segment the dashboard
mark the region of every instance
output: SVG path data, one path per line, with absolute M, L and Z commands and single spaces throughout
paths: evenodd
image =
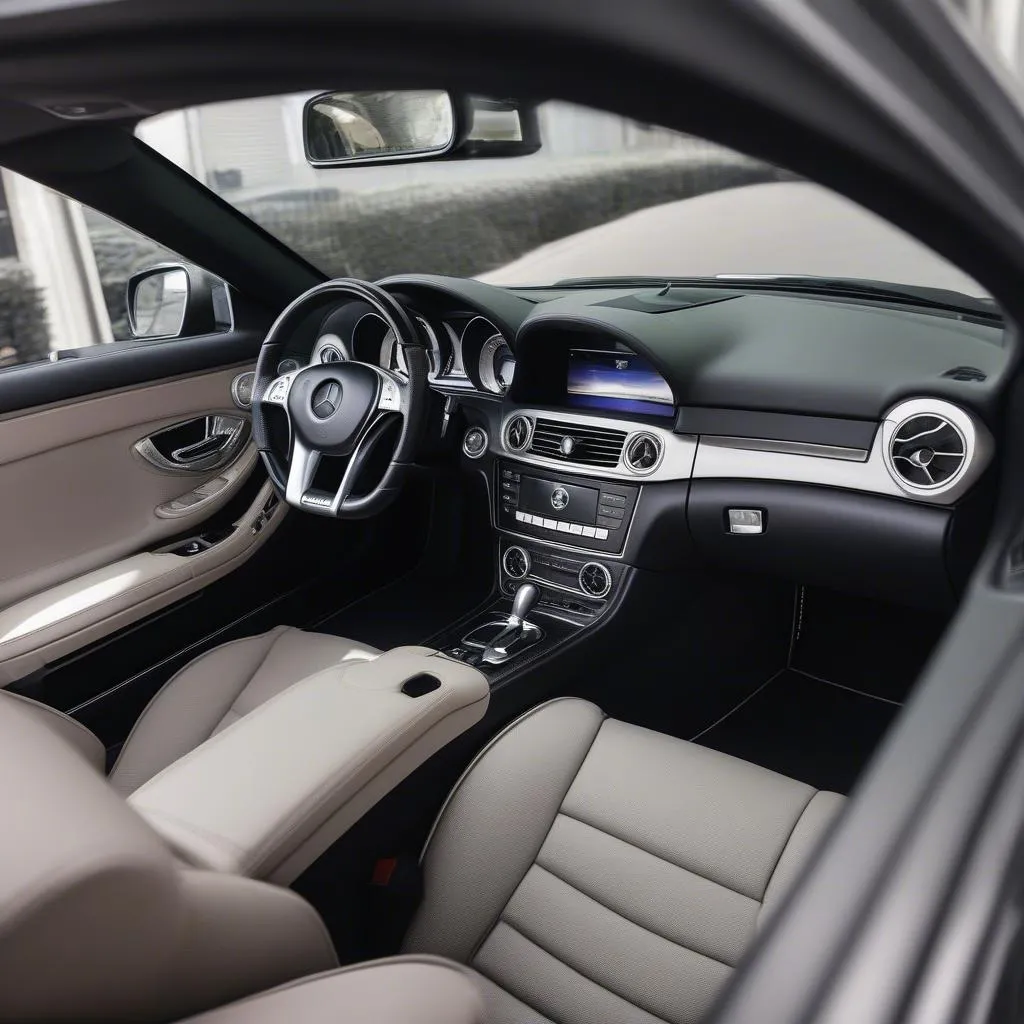
M 987 521 L 996 427 L 1011 355 L 998 319 L 869 300 L 727 288 L 603 287 L 498 288 L 476 281 L 428 275 L 409 275 L 380 281 L 416 319 L 429 352 L 429 387 L 446 399 L 444 425 L 455 408 L 458 448 L 466 469 L 485 478 L 494 526 L 502 540 L 501 573 L 504 586 L 520 578 L 505 570 L 504 552 L 516 546 L 515 565 L 555 550 L 593 573 L 593 554 L 612 578 L 616 564 L 662 569 L 707 560 L 743 571 L 772 572 L 914 603 L 950 601 L 971 562 L 971 533 L 962 526 Z M 356 359 L 405 373 L 402 350 L 380 317 L 353 301 L 323 318 L 284 355 L 281 372 L 312 362 Z

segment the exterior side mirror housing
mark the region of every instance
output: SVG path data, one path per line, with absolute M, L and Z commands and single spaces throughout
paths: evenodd
M 324 92 L 307 100 L 303 112 L 303 137 L 307 160 L 313 167 L 334 167 L 355 164 L 378 164 L 427 159 L 456 159 L 526 155 L 541 147 L 535 109 L 507 99 L 498 100 L 472 96 L 457 97 L 443 90 L 407 90 L 403 91 Z
M 192 264 L 162 263 L 133 274 L 127 282 L 127 312 L 132 335 L 137 339 L 162 339 L 197 336 L 227 330 L 233 325 L 228 285 Z

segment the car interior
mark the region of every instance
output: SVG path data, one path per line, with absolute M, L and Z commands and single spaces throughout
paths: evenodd
M 0 164 L 140 230 L 183 258 L 136 269 L 126 289 L 134 337 L 0 370 L 0 730 L 0 805 L 9 823 L 0 851 L 0 1019 L 16 1021 L 320 1021 L 685 1024 L 708 1019 L 738 965 L 811 864 L 954 618 L 993 525 L 1014 348 L 998 304 L 980 291 L 801 275 L 594 276 L 518 285 L 421 271 L 368 280 L 325 275 L 132 134 L 138 120 L 185 102 L 148 96 L 129 103 L 0 100 Z M 357 133 L 335 94 L 319 94 L 303 110 L 308 156 L 323 167 L 415 156 L 360 117 Z M 427 161 L 474 140 L 417 146 Z

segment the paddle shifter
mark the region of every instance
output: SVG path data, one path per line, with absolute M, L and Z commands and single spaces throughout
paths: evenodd
M 540 628 L 528 621 L 528 616 L 539 600 L 540 594 L 538 587 L 530 583 L 523 583 L 518 588 L 513 600 L 512 611 L 500 633 L 491 641 L 484 651 L 481 660 L 484 664 L 498 665 L 505 662 L 540 639 L 543 634 Z

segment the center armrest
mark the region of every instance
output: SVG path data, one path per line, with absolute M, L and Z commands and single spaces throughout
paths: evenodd
M 288 884 L 371 807 L 431 755 L 482 718 L 489 702 L 488 682 L 480 671 L 427 648 L 402 646 L 365 663 L 322 671 L 291 686 L 162 771 L 128 798 L 130 803 L 168 842 L 181 858 L 196 866 Z

